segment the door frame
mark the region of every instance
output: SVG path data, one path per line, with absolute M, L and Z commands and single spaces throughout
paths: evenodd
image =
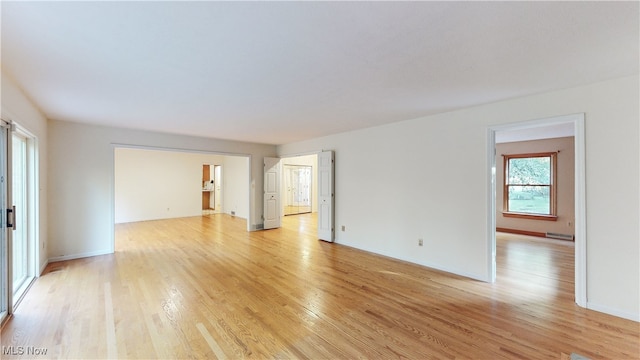
M 586 284 L 587 280 L 586 255 L 586 200 L 585 184 L 586 180 L 585 161 L 586 152 L 585 147 L 585 113 L 566 115 L 498 125 L 489 126 L 487 130 L 487 183 L 490 188 L 486 190 L 488 195 L 487 238 L 488 249 L 487 247 L 488 282 L 496 282 L 496 191 L 497 187 L 496 180 L 496 144 L 495 139 L 497 131 L 530 129 L 552 125 L 572 123 L 574 127 L 575 171 L 574 177 L 575 185 L 575 202 L 574 206 L 575 218 L 575 241 L 574 245 L 575 273 L 574 285 L 576 305 L 587 308 L 587 299 Z

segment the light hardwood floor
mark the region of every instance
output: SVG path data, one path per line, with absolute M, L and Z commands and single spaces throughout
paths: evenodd
M 116 254 L 50 264 L 28 293 L 16 313 L 1 332 L 4 358 L 296 358 L 329 359 L 361 358 L 378 359 L 403 358 L 422 359 L 445 358 L 496 359 L 500 358 L 557 359 L 576 353 L 595 359 L 639 359 L 639 323 L 579 308 L 573 301 L 573 245 L 566 243 L 502 234 L 498 238 L 498 281 L 491 285 L 343 246 L 316 240 L 314 215 L 287 216 L 281 229 L 247 233 L 244 220 L 219 215 L 116 225 Z M 7 356 L 7 350 L 19 351 L 21 346 L 47 350 L 46 356 Z

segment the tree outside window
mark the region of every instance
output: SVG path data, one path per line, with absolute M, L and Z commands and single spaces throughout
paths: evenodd
M 556 220 L 556 203 L 555 184 L 556 162 L 557 152 L 547 153 L 504 155 L 504 194 L 503 215 L 512 217 L 535 218 L 547 220 Z

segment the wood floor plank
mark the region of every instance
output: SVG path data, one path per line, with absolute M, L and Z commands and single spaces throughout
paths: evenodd
M 115 323 L 113 311 L 113 307 L 111 287 L 111 282 L 105 282 L 104 285 L 105 311 L 106 339 L 107 337 L 107 358 L 116 358 L 118 353 L 117 348 L 115 330 Z
M 314 214 L 286 216 L 281 229 L 248 233 L 245 221 L 222 214 L 199 217 L 123 224 L 116 225 L 116 254 L 49 264 L 0 334 L 3 348 L 32 346 L 47 349 L 46 358 L 302 358 L 341 359 L 345 358 L 476 359 L 548 359 L 569 358 L 572 352 L 594 359 L 640 359 L 639 323 L 580 308 L 573 301 L 573 243 L 500 233 L 497 240 L 497 282 L 492 285 L 316 239 Z M 25 358 L 4 353 L 2 358 Z

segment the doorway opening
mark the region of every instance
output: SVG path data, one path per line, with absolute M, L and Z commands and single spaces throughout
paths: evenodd
M 585 192 L 585 176 L 584 113 L 571 115 L 491 127 L 488 132 L 488 149 L 487 153 L 489 166 L 488 171 L 489 183 L 491 187 L 489 191 L 488 243 L 489 247 L 487 253 L 489 281 L 496 282 L 496 221 L 498 209 L 502 210 L 502 205 L 496 206 L 496 197 L 497 189 L 501 184 L 497 184 L 497 173 L 496 158 L 501 156 L 496 149 L 496 137 L 505 132 L 521 133 L 526 132 L 544 132 L 550 128 L 567 127 L 571 128 L 573 135 L 574 167 L 572 176 L 574 184 L 574 222 L 570 225 L 574 230 L 574 284 L 575 302 L 582 307 L 586 307 L 586 234 Z
M 251 189 L 250 172 L 250 155 L 235 155 L 201 151 L 114 144 L 113 227 L 118 224 L 145 221 L 187 217 L 203 216 L 203 195 L 206 185 L 204 179 L 204 165 L 208 166 L 209 183 L 213 179 L 214 183 L 207 190 L 210 196 L 206 205 L 216 213 L 225 213 L 246 221 L 248 231 L 250 231 L 250 193 Z M 112 249 L 116 251 L 115 235 Z
M 290 175 L 289 179 L 283 179 L 283 165 L 310 166 L 311 178 L 317 181 L 310 181 L 311 195 L 309 199 L 310 214 L 317 216 L 317 227 L 318 239 L 331 242 L 335 241 L 334 212 L 335 199 L 334 188 L 334 172 L 335 168 L 334 151 L 328 150 L 306 155 L 287 155 L 280 158 L 264 157 L 264 179 L 263 230 L 280 228 L 287 200 L 283 199 L 288 192 L 286 186 L 286 181 L 295 182 L 295 175 Z M 306 188 L 303 192 L 308 194 Z M 303 167 L 297 167 L 299 171 Z
M 223 179 L 222 174 L 222 165 L 210 164 L 204 164 L 202 174 L 202 215 L 208 215 L 222 213 L 223 209 L 222 205 L 223 201 L 222 196 L 222 183 Z
M 311 214 L 312 217 L 317 216 L 318 208 L 318 182 L 313 180 L 318 178 L 318 153 L 313 154 L 282 157 L 280 161 L 282 165 L 280 188 L 282 196 L 282 201 L 280 207 L 281 213 L 284 216 L 303 214 Z
M 284 196 L 285 197 L 283 214 L 286 216 L 291 215 L 303 214 L 312 212 L 312 180 L 313 166 L 305 165 L 291 165 L 285 163 L 283 167 L 283 184 L 285 189 Z

